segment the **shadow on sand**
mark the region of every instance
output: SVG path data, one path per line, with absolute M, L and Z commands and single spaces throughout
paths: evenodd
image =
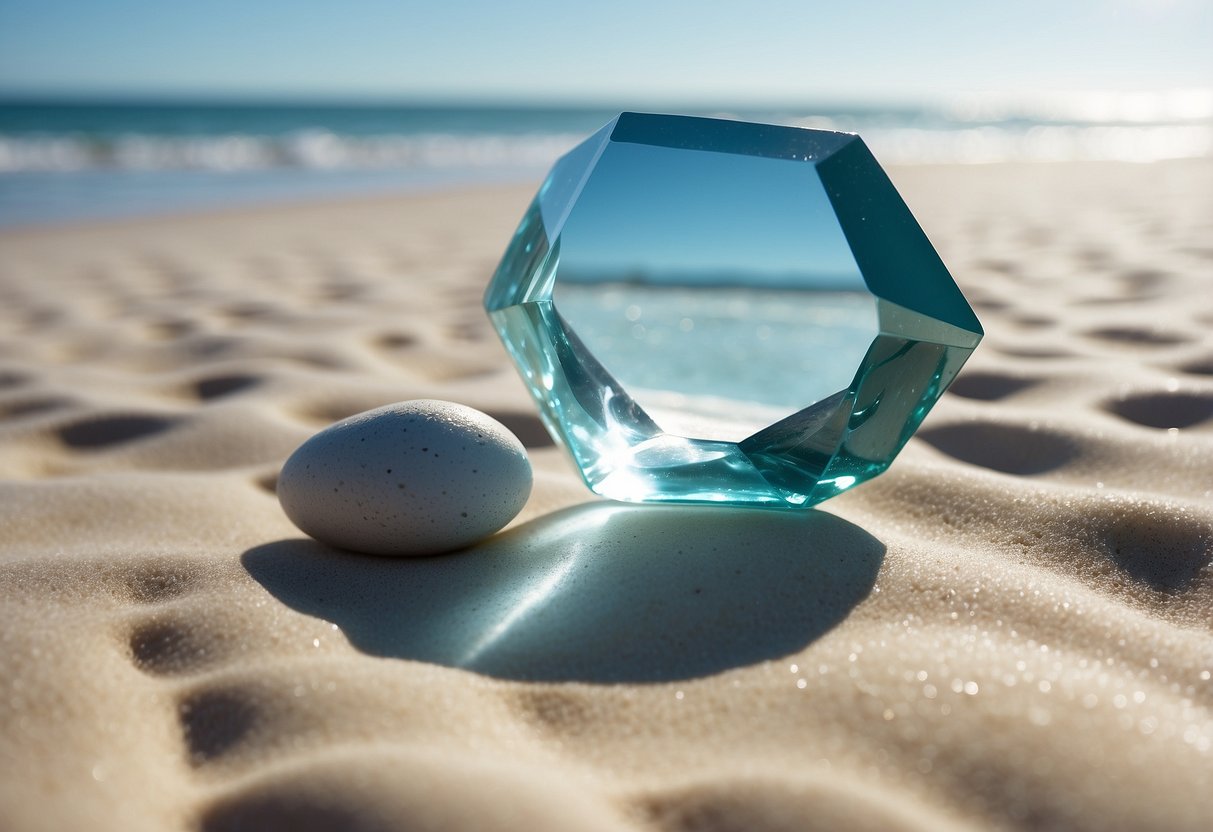
M 593 502 L 544 516 L 458 553 L 423 559 L 390 559 L 339 552 L 310 540 L 282 540 L 246 551 L 241 559 L 251 576 L 287 606 L 338 624 L 355 647 L 369 654 L 436 663 L 510 679 L 542 681 L 650 682 L 686 679 L 788 655 L 823 635 L 869 594 L 885 552 L 884 545 L 857 526 L 821 511 L 785 514 L 750 510 L 643 507 Z

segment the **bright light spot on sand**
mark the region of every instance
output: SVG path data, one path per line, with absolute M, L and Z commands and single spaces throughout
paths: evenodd
M 968 695 L 976 695 L 979 691 L 979 687 L 977 683 L 973 681 L 970 681 L 964 684 L 964 693 Z
M 577 550 L 575 546 L 568 554 L 563 562 L 523 595 L 501 619 L 498 623 L 473 645 L 462 658 L 460 665 L 465 666 L 470 664 L 500 639 L 515 625 L 534 609 L 543 603 L 571 570 L 579 558 Z M 604 524 L 609 513 L 604 512 L 598 515 Z M 586 539 L 592 539 L 591 533 Z
M 91 770 L 91 774 L 94 780 L 98 782 L 103 782 L 107 779 L 108 771 L 102 763 L 96 763 Z
M 798 689 L 805 689 L 807 686 L 807 681 L 804 678 L 798 679 L 796 685 Z
M 684 692 L 681 690 L 677 690 L 674 695 L 676 700 L 684 700 Z
M 794 663 L 790 665 L 789 669 L 791 673 L 796 673 L 800 670 L 797 664 Z

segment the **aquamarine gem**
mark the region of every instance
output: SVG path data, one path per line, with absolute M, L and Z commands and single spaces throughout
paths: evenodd
M 485 307 L 554 438 L 568 450 L 592 491 L 618 500 L 802 508 L 818 503 L 886 470 L 982 338 L 981 326 L 930 243 L 863 142 L 851 134 L 679 116 L 623 113 L 556 163 L 524 217 L 487 289 Z

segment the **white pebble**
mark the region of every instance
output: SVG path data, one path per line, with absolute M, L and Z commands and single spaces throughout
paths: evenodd
M 486 414 L 459 404 L 434 400 L 418 400 L 389 405 L 347 418 L 315 434 L 293 453 L 281 470 L 276 493 L 285 512 L 301 530 L 320 541 L 339 548 L 380 555 L 430 555 L 465 547 L 497 531 L 517 515 L 529 497 L 533 477 L 524 447 L 509 430 Z

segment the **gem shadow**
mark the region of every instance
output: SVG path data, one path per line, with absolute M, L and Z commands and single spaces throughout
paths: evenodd
M 370 655 L 429 662 L 513 680 L 605 683 L 674 681 L 716 673 L 797 652 L 830 630 L 870 594 L 885 553 L 885 545 L 859 527 L 823 511 L 779 513 L 743 509 L 640 506 L 601 502 L 581 505 L 546 515 L 457 553 L 425 559 L 392 559 L 342 552 L 305 539 L 281 540 L 245 551 L 241 561 L 251 576 L 280 601 L 300 612 L 337 624 L 354 647 Z

